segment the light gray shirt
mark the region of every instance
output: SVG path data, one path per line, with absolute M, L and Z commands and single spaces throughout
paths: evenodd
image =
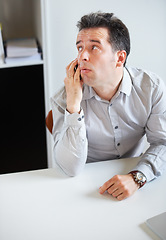
M 110 102 L 100 98 L 91 87 L 84 85 L 83 92 L 83 98 L 81 104 L 81 110 L 80 114 L 76 113 L 70 115 L 66 110 L 66 94 L 64 86 L 51 100 L 53 115 L 53 127 L 54 149 L 54 154 L 56 162 L 63 170 L 68 175 L 73 176 L 79 173 L 83 168 L 86 162 L 90 162 L 108 160 L 129 157 L 141 156 L 139 163 L 133 170 L 138 170 L 144 173 L 149 181 L 161 175 L 166 167 L 166 88 L 162 80 L 155 74 L 135 68 L 124 68 L 123 78 L 118 90 Z M 144 149 L 144 138 L 145 134 L 150 145 L 143 155 Z

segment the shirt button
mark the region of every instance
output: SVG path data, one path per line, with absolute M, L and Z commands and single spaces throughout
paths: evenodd
M 78 118 L 78 121 L 81 121 L 81 118 Z
M 115 129 L 118 129 L 118 126 L 115 126 Z

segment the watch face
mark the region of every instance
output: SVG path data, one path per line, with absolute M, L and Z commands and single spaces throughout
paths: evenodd
M 145 184 L 147 180 L 144 174 L 138 171 L 134 171 L 132 172 L 131 172 L 133 176 L 135 182 L 139 184 L 141 188 L 144 184 Z
M 137 176 L 138 180 L 141 181 L 143 180 L 143 175 L 140 173 L 138 173 Z

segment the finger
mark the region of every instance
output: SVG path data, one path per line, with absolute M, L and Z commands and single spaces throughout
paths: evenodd
M 66 70 L 69 70 L 71 65 L 77 60 L 75 58 L 74 60 L 70 62 L 70 63 L 66 68 Z
M 115 184 L 113 185 L 109 188 L 108 187 L 107 192 L 111 195 L 117 191 L 118 189 L 118 188 Z
M 74 77 L 74 81 L 80 81 L 80 71 L 79 66 L 76 70 Z
M 125 199 L 131 196 L 133 194 L 128 194 L 125 192 L 121 192 L 123 193 L 119 194 L 116 198 L 120 201 Z
M 66 69 L 66 73 L 68 78 L 73 78 L 74 76 L 74 69 L 76 65 L 78 62 L 78 60 L 76 59 L 74 60 L 68 65 Z
M 123 200 L 127 198 L 124 194 L 125 193 L 123 193 L 119 194 L 116 198 L 120 201 Z
M 112 196 L 117 198 L 118 196 L 123 194 L 123 191 L 121 189 L 117 189 L 111 194 Z
M 111 187 L 114 183 L 114 181 L 113 183 L 111 178 L 110 180 L 109 180 L 102 185 L 99 189 L 100 194 L 102 194 Z
M 66 86 L 67 82 L 67 78 L 64 79 L 64 83 Z
M 78 66 L 75 73 L 74 77 L 74 81 L 75 83 L 79 83 L 81 86 L 82 88 L 84 83 L 82 79 L 81 80 L 80 70 L 79 66 Z

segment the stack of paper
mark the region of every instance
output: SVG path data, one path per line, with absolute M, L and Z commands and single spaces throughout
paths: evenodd
M 4 63 L 4 49 L 2 36 L 1 27 L 0 28 L 0 65 Z
M 20 39 L 8 40 L 6 44 L 6 55 L 5 62 L 8 63 L 14 63 L 25 62 L 41 60 L 41 53 L 38 52 L 38 47 L 35 39 L 33 38 L 29 38 L 31 39 Z

